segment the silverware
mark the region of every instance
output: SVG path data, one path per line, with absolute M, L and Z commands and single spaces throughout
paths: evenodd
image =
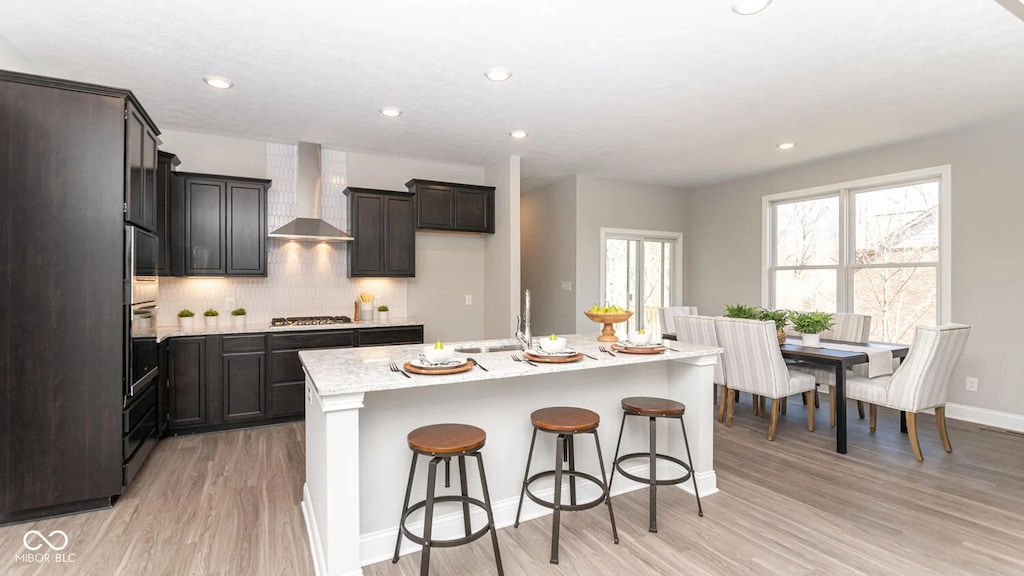
M 484 371 L 489 371 L 488 369 L 483 366 L 475 359 L 471 357 L 467 358 L 467 361 L 472 361 L 476 367 L 477 367 Z
M 396 372 L 401 374 L 407 378 L 411 378 L 411 376 L 399 367 L 396 363 L 392 362 L 390 364 L 390 368 L 392 372 Z
M 578 352 L 582 355 L 586 357 L 594 360 L 598 360 L 598 358 L 583 352 Z
M 527 359 L 516 354 L 512 354 L 512 359 L 517 362 L 524 362 L 528 364 L 533 366 L 537 366 L 537 364 L 536 364 L 528 359 Z
M 602 345 L 598 347 L 600 348 L 600 350 L 607 353 L 613 357 L 615 357 L 616 353 L 609 347 L 604 346 L 606 345 Z

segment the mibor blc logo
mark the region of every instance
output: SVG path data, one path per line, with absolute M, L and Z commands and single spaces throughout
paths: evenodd
M 23 537 L 23 543 L 27 553 L 18 554 L 14 557 L 17 562 L 30 563 L 75 563 L 75 553 L 61 553 L 71 544 L 68 536 L 63 530 L 54 530 L 45 535 L 37 530 L 28 530 Z

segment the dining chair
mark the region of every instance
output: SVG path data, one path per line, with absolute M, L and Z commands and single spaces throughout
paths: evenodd
M 869 340 L 871 316 L 867 315 L 850 313 L 834 313 L 833 318 L 833 327 L 821 333 L 821 339 L 857 343 L 867 343 Z M 829 387 L 829 419 L 830 427 L 836 427 L 835 374 L 834 368 L 814 366 L 808 363 L 799 363 L 791 366 L 803 372 L 813 375 L 817 384 Z M 866 365 L 861 367 L 855 367 L 854 373 L 866 376 Z M 863 403 L 858 402 L 858 412 L 861 419 L 865 417 Z M 815 391 L 815 407 L 819 405 L 817 398 L 817 391 Z
M 674 317 L 679 316 L 698 315 L 698 308 L 694 306 L 669 306 L 658 309 L 662 330 L 662 334 L 674 329 Z
M 714 317 L 695 315 L 680 315 L 674 317 L 673 321 L 677 341 L 683 343 L 704 345 L 718 347 L 720 346 L 717 336 Z M 720 390 L 718 421 L 723 422 L 725 417 L 726 395 L 727 391 L 726 384 L 726 377 L 721 353 L 714 367 L 713 382 Z
M 893 374 L 871 378 L 855 375 L 847 378 L 847 397 L 868 403 L 870 407 L 870 430 L 875 433 L 878 405 L 906 412 L 907 433 L 916 461 L 923 461 L 917 434 L 916 413 L 934 408 L 938 430 L 946 452 L 952 452 L 945 421 L 945 406 L 948 395 L 948 385 L 951 375 L 965 348 L 970 332 L 970 327 L 962 324 L 947 324 L 939 326 L 916 328 L 914 339 L 907 356 Z
M 718 317 L 714 321 L 719 344 L 725 351 L 723 355 L 725 372 L 728 376 L 727 388 L 749 392 L 755 395 L 773 399 L 767 440 L 773 440 L 776 432 L 781 400 L 791 395 L 803 393 L 807 401 L 808 430 L 814 432 L 814 408 L 811 394 L 816 386 L 812 375 L 796 371 L 790 371 L 781 354 L 775 322 Z M 733 414 L 734 395 L 727 393 L 726 426 L 731 426 Z

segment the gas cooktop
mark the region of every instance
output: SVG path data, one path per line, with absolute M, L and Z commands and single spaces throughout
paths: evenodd
M 324 325 L 343 324 L 352 323 L 351 317 L 346 316 L 311 316 L 307 317 L 272 318 L 271 327 L 290 326 L 301 326 Z

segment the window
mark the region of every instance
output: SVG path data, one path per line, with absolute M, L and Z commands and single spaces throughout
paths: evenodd
M 937 324 L 949 320 L 949 215 L 949 166 L 764 197 L 765 246 L 764 305 L 777 308 L 850 312 L 871 315 L 871 340 L 909 344 L 916 326 Z
M 601 229 L 603 252 L 601 266 L 601 304 L 613 304 L 634 312 L 633 316 L 626 322 L 615 326 L 616 331 L 634 330 L 641 327 L 649 331 L 661 332 L 658 308 L 678 304 L 681 300 L 681 233 L 610 229 Z

